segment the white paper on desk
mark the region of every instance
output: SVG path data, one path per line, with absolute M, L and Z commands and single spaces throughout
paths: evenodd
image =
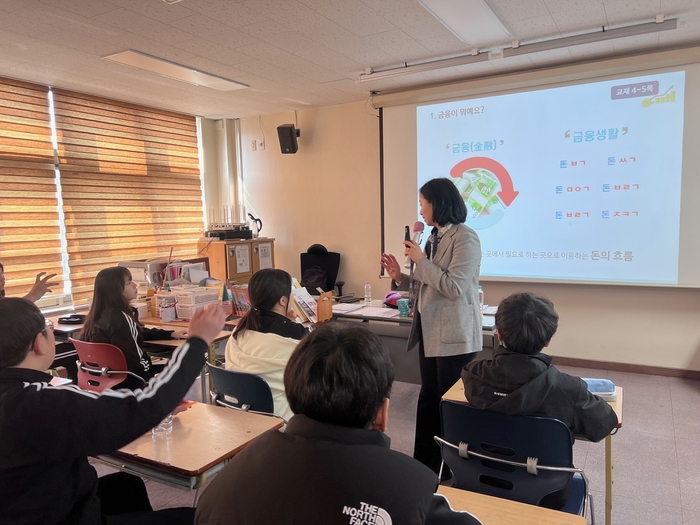
M 235 247 L 236 261 L 236 273 L 245 273 L 250 271 L 250 254 L 248 245 L 241 245 Z
M 189 271 L 190 282 L 199 284 L 203 279 L 209 278 L 209 272 L 205 270 L 201 270 L 192 268 Z
M 260 269 L 266 269 L 273 268 L 272 259 L 272 247 L 270 243 L 265 243 L 263 244 L 259 244 L 258 248 L 259 250 L 259 255 Z
M 384 317 L 386 318 L 397 317 L 399 313 L 398 310 L 388 308 L 376 307 L 364 307 L 359 310 L 353 311 L 348 315 L 354 315 L 364 317 Z
M 361 304 L 342 303 L 340 304 L 336 304 L 332 305 L 332 309 L 333 313 L 338 314 L 344 314 L 358 310 L 365 306 Z
M 483 310 L 483 314 L 486 315 L 493 315 L 497 314 L 498 306 L 491 306 L 485 305 Z

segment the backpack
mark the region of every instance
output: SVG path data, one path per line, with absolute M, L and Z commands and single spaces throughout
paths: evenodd
M 314 266 L 305 270 L 302 275 L 301 286 L 306 287 L 309 292 L 316 295 L 319 287 L 324 290 L 327 286 L 327 272 L 322 269 L 318 266 Z

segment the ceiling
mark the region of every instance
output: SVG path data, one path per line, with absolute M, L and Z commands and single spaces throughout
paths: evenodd
M 680 18 L 686 26 L 675 30 L 478 63 L 364 83 L 356 81 L 366 68 L 392 67 L 402 63 L 466 54 L 479 42 L 466 44 L 458 39 L 415 0 L 185 0 L 169 6 L 162 0 L 0 0 L 0 75 L 205 117 L 244 117 L 368 99 L 369 90 L 388 90 L 595 58 L 700 43 L 700 0 L 486 0 L 515 38 L 525 43 L 634 23 L 652 21 L 657 14 Z M 198 87 L 104 60 L 99 57 L 132 49 L 250 85 L 250 89 L 227 92 Z

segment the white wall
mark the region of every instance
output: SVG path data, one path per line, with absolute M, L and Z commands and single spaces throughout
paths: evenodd
M 372 283 L 375 298 L 383 296 L 388 286 L 379 282 L 380 239 L 379 158 L 378 117 L 366 112 L 364 102 L 298 111 L 299 151 L 295 154 L 281 154 L 276 128 L 282 124 L 294 123 L 293 112 L 262 116 L 261 122 L 266 140 L 266 150 L 251 151 L 251 140 L 264 138 L 257 117 L 241 120 L 242 161 L 247 211 L 263 220 L 262 235 L 275 237 L 276 267 L 281 268 L 300 279 L 299 255 L 314 243 L 323 244 L 327 249 L 341 253 L 339 279 L 347 282 L 343 290 L 362 295 L 365 281 Z

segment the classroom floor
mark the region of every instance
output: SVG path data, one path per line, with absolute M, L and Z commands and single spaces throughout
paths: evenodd
M 623 426 L 613 440 L 614 446 L 614 494 L 613 525 L 700 525 L 700 381 L 569 367 L 558 367 L 563 371 L 580 376 L 607 378 L 624 388 Z M 418 385 L 396 382 L 391 398 L 388 434 L 392 440 L 392 448 L 407 454 L 412 454 L 415 422 L 415 410 L 419 389 Z M 574 447 L 574 464 L 584 469 L 591 484 L 597 523 L 604 524 L 604 445 L 577 441 Z M 192 505 L 195 494 L 148 481 L 147 486 L 154 508 Z M 198 399 L 199 380 L 190 391 L 190 399 Z M 105 467 L 97 466 L 99 474 L 111 471 Z

